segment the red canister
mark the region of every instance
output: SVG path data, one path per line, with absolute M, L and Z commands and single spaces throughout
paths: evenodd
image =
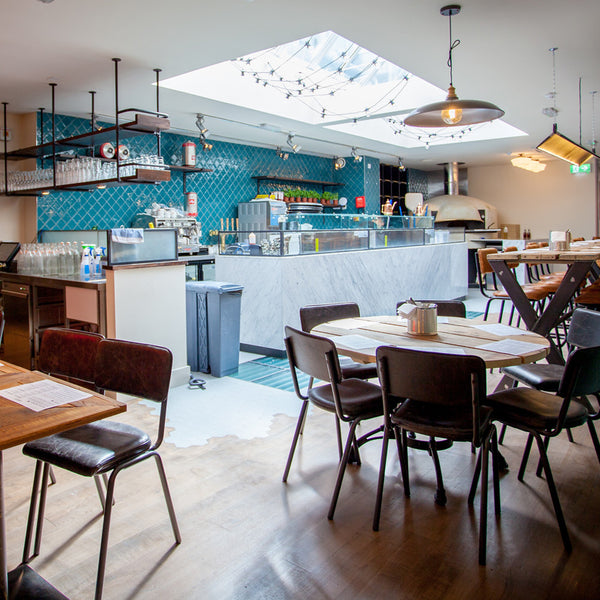
M 196 166 L 196 144 L 191 141 L 188 141 L 182 144 L 183 150 L 183 162 L 184 166 L 192 167 Z
M 186 212 L 188 217 L 196 217 L 198 213 L 197 206 L 197 192 L 186 192 Z

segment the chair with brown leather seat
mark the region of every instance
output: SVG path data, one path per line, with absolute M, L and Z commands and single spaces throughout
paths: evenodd
M 477 250 L 477 258 L 476 262 L 477 270 L 478 283 L 480 291 L 488 300 L 484 314 L 484 320 L 487 320 L 491 303 L 495 300 L 500 300 L 501 304 L 499 315 L 499 323 L 502 319 L 503 312 L 506 301 L 511 301 L 509 294 L 498 286 L 498 284 L 495 273 L 490 264 L 488 258 L 490 254 L 497 253 L 497 248 L 482 248 Z M 541 306 L 542 301 L 548 296 L 548 291 L 542 287 L 526 284 L 521 286 L 527 298 L 533 303 L 537 303 Z M 491 286 L 487 283 L 487 275 L 491 275 L 492 281 Z M 514 310 L 514 305 L 511 310 L 511 323 Z
M 466 318 L 466 309 L 465 305 L 462 301 L 452 300 L 415 300 L 415 302 L 424 303 L 432 303 L 437 305 L 437 315 L 444 317 L 457 317 Z M 398 302 L 396 306 L 396 311 L 400 306 L 406 302 Z
M 600 389 L 600 347 L 578 348 L 569 355 L 557 391 L 553 394 L 526 387 L 516 387 L 489 395 L 484 403 L 492 409 L 494 420 L 523 431 L 529 434 L 518 477 L 522 482 L 524 469 L 534 438 L 537 444 L 542 464 L 565 549 L 569 552 L 572 547 L 546 450 L 544 439 L 557 436 L 564 428 L 573 428 L 587 423 L 597 456 L 600 462 L 600 444 L 591 420 L 586 396 L 597 394 Z
M 335 320 L 360 317 L 360 310 L 358 304 L 351 302 L 335 303 L 304 306 L 300 308 L 300 315 L 301 327 L 304 332 L 310 333 L 312 329 L 318 325 L 326 322 Z M 363 364 L 352 361 L 349 357 L 344 357 L 340 362 L 343 378 L 377 379 L 377 370 L 375 364 Z
M 382 416 L 383 410 L 380 386 L 357 378 L 343 379 L 335 344 L 329 339 L 304 332 L 285 326 L 285 344 L 296 394 L 302 402 L 301 408 L 283 476 L 283 482 L 287 481 L 295 450 L 309 404 L 336 415 L 338 420 L 349 424 L 349 431 L 342 456 L 338 464 L 338 472 L 328 514 L 329 520 L 333 518 L 346 467 L 353 449 L 357 454 L 359 442 L 355 436 L 356 428 L 362 421 Z M 309 386 L 304 392 L 300 386 L 297 374 L 297 370 L 324 384 L 316 386 Z
M 405 495 L 410 496 L 407 442 L 407 432 L 415 432 L 429 437 L 430 452 L 434 462 L 437 481 L 436 503 L 445 504 L 445 491 L 435 441 L 436 436 L 459 442 L 469 442 L 480 449 L 476 470 L 482 468 L 480 515 L 479 563 L 486 564 L 488 462 L 490 449 L 496 450 L 496 430 L 492 422 L 492 410 L 481 405 L 486 395 L 486 364 L 480 357 L 436 353 L 385 346 L 377 348 L 377 362 L 384 406 L 384 429 L 377 496 L 372 529 L 378 531 L 379 525 L 389 438 L 396 438 Z M 500 514 L 500 505 L 497 461 L 493 460 L 494 493 L 496 514 Z M 474 477 L 468 499 L 469 503 L 473 502 L 476 490 L 476 477 Z M 398 405 L 397 398 L 406 399 Z
M 166 348 L 129 341 L 105 339 L 98 343 L 94 371 L 94 381 L 99 390 L 117 392 L 160 403 L 159 423 L 154 441 L 143 431 L 131 425 L 108 420 L 99 421 L 28 443 L 23 447 L 23 453 L 37 460 L 23 559 L 24 564 L 39 553 L 45 506 L 45 494 L 41 495 L 34 554 L 29 555 L 40 474 L 43 465 L 42 491 L 47 488 L 47 465 L 51 464 L 86 477 L 109 473 L 96 585 L 95 599 L 99 600 L 102 595 L 110 524 L 116 476 L 123 470 L 153 457 L 156 463 L 176 543 L 180 544 L 181 538 L 162 461 L 157 451 L 163 439 L 166 420 L 167 403 L 172 365 L 172 353 Z

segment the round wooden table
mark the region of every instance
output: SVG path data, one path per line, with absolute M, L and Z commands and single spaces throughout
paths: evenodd
M 481 323 L 468 319 L 456 317 L 438 317 L 438 334 L 430 336 L 416 336 L 408 333 L 406 320 L 393 316 L 376 316 L 345 319 L 323 323 L 312 329 L 312 333 L 331 339 L 335 343 L 339 353 L 350 357 L 357 362 L 369 363 L 376 361 L 376 351 L 379 346 L 386 345 L 430 351 L 480 356 L 489 368 L 497 368 L 532 362 L 543 359 L 550 351 L 550 342 L 542 335 L 497 323 Z

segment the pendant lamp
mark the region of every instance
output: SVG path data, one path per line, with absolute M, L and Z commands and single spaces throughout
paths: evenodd
M 421 107 L 415 110 L 404 119 L 404 125 L 420 127 L 437 127 L 468 126 L 494 120 L 504 115 L 504 111 L 492 103 L 478 100 L 461 100 L 457 97 L 453 82 L 452 50 L 460 44 L 460 40 L 452 40 L 451 17 L 460 14 L 461 5 L 449 5 L 441 8 L 440 13 L 449 18 L 449 29 L 450 39 L 448 65 L 450 70 L 450 84 L 446 101 L 432 103 Z

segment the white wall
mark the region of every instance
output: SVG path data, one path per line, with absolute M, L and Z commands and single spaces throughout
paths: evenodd
M 574 237 L 584 236 L 587 240 L 597 234 L 595 187 L 597 165 L 592 165 L 592 174 L 570 175 L 568 162 L 550 159 L 544 172 L 532 173 L 509 165 L 503 166 L 468 167 L 468 189 L 469 195 L 490 203 L 498 208 L 500 224 L 521 224 L 521 231 L 529 229 L 533 238 L 547 238 L 549 230 L 563 230 L 570 228 Z
M 16 197 L 0 195 L 0 241 L 18 241 L 22 243 L 34 241 L 37 231 L 37 197 Z M 8 150 L 35 145 L 35 114 L 19 115 L 7 113 L 7 127 L 10 131 L 12 138 L 7 145 Z M 35 168 L 35 160 L 10 161 L 8 171 Z M 0 159 L 0 177 L 4 178 L 4 161 Z M 0 140 L 0 151 L 4 151 L 4 142 Z

